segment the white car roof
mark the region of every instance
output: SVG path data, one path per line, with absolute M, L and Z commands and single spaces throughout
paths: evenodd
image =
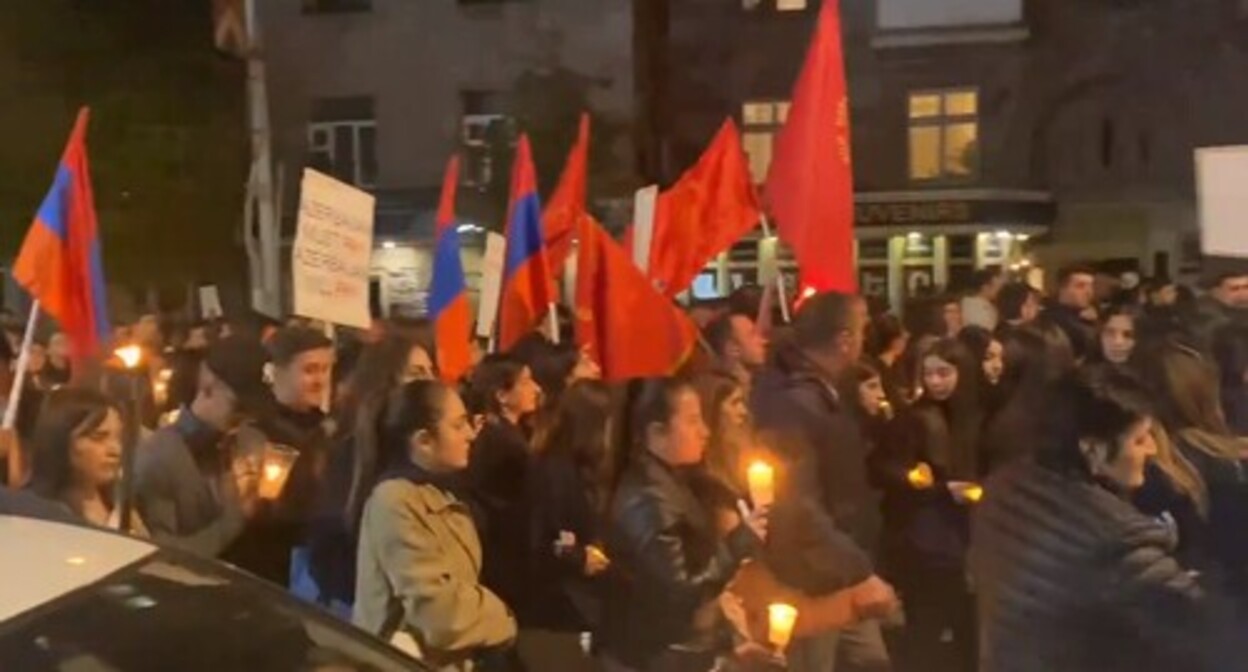
M 156 552 L 158 547 L 141 540 L 78 526 L 12 516 L 0 516 L 0 577 L 5 577 L 0 583 L 0 623 L 105 577 Z

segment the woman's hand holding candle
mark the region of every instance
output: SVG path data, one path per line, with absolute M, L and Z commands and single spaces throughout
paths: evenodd
M 772 466 L 762 461 L 755 461 L 748 467 L 747 477 L 749 492 L 754 507 L 763 508 L 771 506 L 775 500 L 775 474 Z

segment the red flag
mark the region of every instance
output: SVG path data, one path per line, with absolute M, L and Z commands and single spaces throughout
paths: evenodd
M 543 213 L 544 237 L 551 277 L 560 277 L 566 260 L 571 253 L 573 237 L 579 220 L 590 216 L 586 208 L 590 119 L 588 114 L 582 114 L 577 139 L 569 154 L 563 174 Z
M 715 256 L 727 249 L 760 222 L 760 212 L 736 124 L 728 118 L 697 163 L 682 176 L 678 182 L 658 197 L 651 245 L 649 275 L 667 296 L 675 296 L 690 286 L 695 278 Z
M 74 359 L 81 361 L 97 354 L 108 344 L 110 332 L 101 252 L 86 141 L 89 111 L 84 107 L 80 112 L 63 154 L 53 182 L 30 227 L 13 267 L 13 278 L 40 303 L 40 310 L 55 319 L 68 337 Z
M 557 299 L 556 287 L 549 273 L 542 230 L 541 212 L 536 173 L 533 163 L 530 144 L 526 135 L 520 136 L 513 168 L 506 234 L 506 247 L 499 318 L 499 346 L 504 352 L 537 327 L 541 319 L 549 314 Z
M 449 383 L 457 382 L 471 367 L 471 316 L 460 252 L 460 242 L 455 220 L 455 206 L 459 167 L 458 156 L 452 156 L 447 165 L 436 222 L 433 276 L 430 288 L 428 313 L 435 328 L 437 363 L 442 379 Z
M 765 197 L 771 213 L 775 217 L 779 235 L 792 250 L 798 262 L 802 285 L 820 290 L 857 291 L 853 254 L 853 195 L 848 102 L 842 51 L 838 0 L 825 0 L 809 52 L 796 86 L 787 120 L 776 141 L 765 189 Z
M 657 291 L 624 250 L 590 217 L 577 222 L 578 249 L 576 303 L 576 337 L 578 345 L 587 350 L 601 366 L 605 380 L 618 381 L 643 377 L 665 376 L 673 374 L 690 354 L 696 342 L 696 329 L 684 313 Z

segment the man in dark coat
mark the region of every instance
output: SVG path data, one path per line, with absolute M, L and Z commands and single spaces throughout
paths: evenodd
M 1058 294 L 1054 303 L 1050 305 L 1040 318 L 1051 322 L 1063 331 L 1070 342 L 1076 359 L 1082 361 L 1097 349 L 1097 328 L 1095 310 L 1095 271 L 1088 265 L 1075 265 L 1060 269 L 1058 277 Z
M 791 340 L 778 346 L 771 366 L 757 377 L 750 398 L 758 427 L 786 438 L 785 468 L 791 477 L 792 501 L 779 500 L 772 514 L 768 563 L 781 581 L 811 594 L 823 594 L 851 587 L 864 591 L 868 610 L 880 614 L 896 604 L 892 588 L 875 576 L 870 559 L 880 532 L 879 495 L 870 487 L 866 467 L 866 446 L 853 419 L 837 393 L 835 384 L 846 369 L 861 357 L 868 316 L 866 303 L 859 297 L 827 292 L 807 299 L 793 322 Z M 791 670 L 888 670 L 891 665 L 877 621 L 867 620 L 829 635 L 796 642 L 790 651 Z

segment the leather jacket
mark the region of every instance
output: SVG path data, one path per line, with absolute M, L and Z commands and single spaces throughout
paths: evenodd
M 715 648 L 718 620 L 708 615 L 715 613 L 716 601 L 744 559 L 754 554 L 760 542 L 746 526 L 740 525 L 721 540 L 710 509 L 699 501 L 689 483 L 690 471 L 671 467 L 647 452 L 637 457 L 623 475 L 611 506 L 607 551 L 612 560 L 603 634 L 605 647 L 610 656 L 631 667 L 643 669 L 669 649 L 704 650 Z

